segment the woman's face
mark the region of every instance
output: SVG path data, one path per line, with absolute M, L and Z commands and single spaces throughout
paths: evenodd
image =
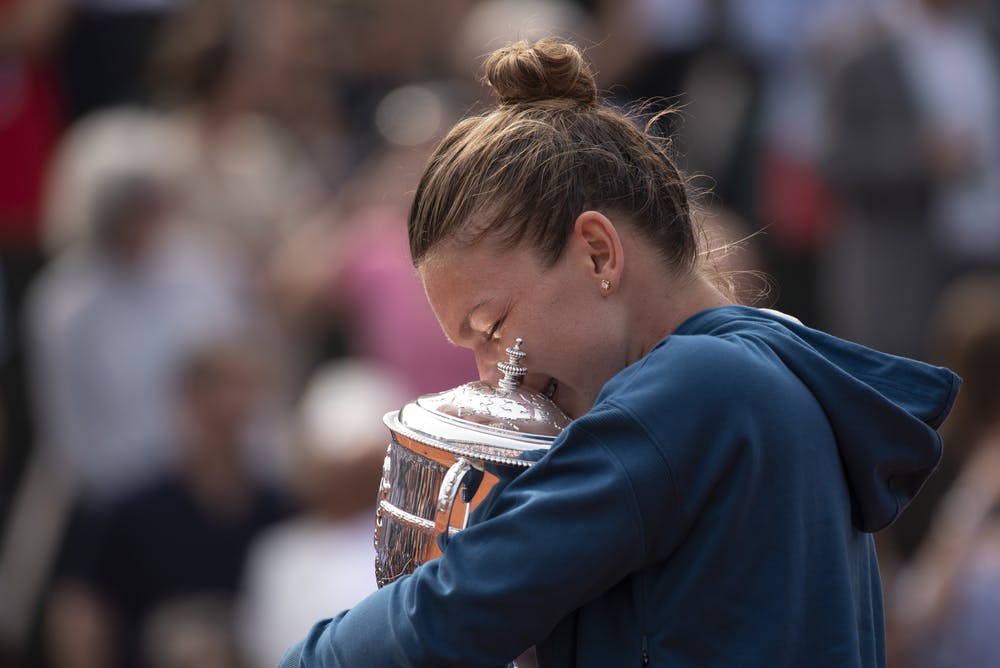
M 624 314 L 613 298 L 605 298 L 593 270 L 593 262 L 572 239 L 561 259 L 552 267 L 544 268 L 532 250 L 525 247 L 502 251 L 485 242 L 466 249 L 447 244 L 432 251 L 419 268 L 428 299 L 447 337 L 455 344 L 473 351 L 481 380 L 494 384 L 501 376 L 495 364 L 507 358 L 505 351 L 518 338 L 523 339 L 522 347 L 526 355 L 522 363 L 528 370 L 523 386 L 549 395 L 566 414 L 575 419 L 590 409 L 603 384 L 626 365 Z

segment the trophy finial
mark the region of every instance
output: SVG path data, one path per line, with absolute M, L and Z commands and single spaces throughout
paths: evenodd
M 505 391 L 513 391 L 517 389 L 528 369 L 520 363 L 527 354 L 520 348 L 524 340 L 516 337 L 514 346 L 506 348 L 506 352 L 508 356 L 507 361 L 502 361 L 497 363 L 497 368 L 504 374 L 498 384 L 499 388 Z

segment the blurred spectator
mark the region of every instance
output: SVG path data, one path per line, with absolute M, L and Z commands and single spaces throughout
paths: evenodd
M 321 188 L 332 190 L 340 186 L 365 149 L 349 127 L 342 95 L 344 74 L 337 59 L 345 45 L 337 42 L 344 38 L 343 14 L 347 11 L 337 3 L 313 0 L 271 0 L 257 11 L 257 21 L 260 25 L 258 53 L 249 65 L 259 68 L 260 112 L 276 120 L 287 131 L 286 139 L 310 170 L 314 171 Z
M 318 36 L 298 34 L 293 19 L 278 20 L 297 9 L 311 6 L 307 0 L 259 0 L 245 4 L 216 0 L 192 0 L 166 19 L 161 38 L 153 42 L 151 81 L 155 84 L 155 106 L 115 105 L 76 123 L 61 146 L 45 222 L 47 247 L 54 253 L 79 239 L 85 224 L 80 212 L 94 192 L 93 184 L 112 171 L 141 169 L 162 175 L 170 181 L 176 203 L 194 229 L 231 252 L 249 251 L 246 244 L 253 240 L 257 258 L 274 238 L 279 222 L 288 222 L 299 208 L 306 210 L 322 201 L 326 194 L 315 167 L 289 139 L 288 127 L 268 113 L 297 101 L 296 113 L 321 126 L 326 113 L 323 94 L 314 92 L 312 105 L 301 104 L 306 95 L 300 89 L 320 91 L 331 85 L 320 66 L 300 72 L 288 60 L 294 61 L 296 46 L 312 47 Z
M 287 268 L 278 261 L 285 246 L 301 236 L 322 237 L 325 230 L 307 229 L 357 156 L 339 125 L 328 37 L 331 15 L 324 5 L 308 0 L 255 0 L 249 3 L 226 0 L 191 0 L 167 17 L 151 56 L 153 107 L 113 107 L 90 115 L 75 125 L 63 146 L 53 175 L 45 235 L 53 251 L 77 244 L 85 227 L 82 215 L 97 183 L 108 175 L 137 169 L 160 176 L 169 185 L 179 221 L 194 244 L 232 269 L 240 296 L 262 338 L 268 338 L 284 384 L 295 385 L 309 357 L 308 332 L 299 331 L 316 323 L 301 320 L 296 303 L 289 303 Z
M 465 100 L 463 82 L 437 81 L 411 84 L 390 91 L 377 105 L 373 123 L 380 136 L 380 146 L 353 173 L 329 206 L 296 228 L 274 252 L 270 265 L 273 272 L 272 287 L 282 290 L 279 302 L 296 313 L 294 318 L 327 337 L 312 340 L 311 366 L 339 356 L 359 356 L 396 371 L 413 395 L 446 389 L 475 378 L 476 371 L 470 354 L 450 344 L 442 333 L 410 261 L 405 228 L 410 196 L 430 146 L 454 116 L 458 100 Z
M 936 286 L 940 281 L 929 221 L 931 171 L 922 152 L 922 124 L 893 33 L 879 16 L 867 13 L 845 22 L 830 34 L 824 50 L 826 115 L 827 120 L 824 150 L 825 173 L 836 190 L 841 209 L 836 232 L 826 252 L 822 292 L 831 329 L 842 336 L 888 352 L 913 355 L 922 353 Z
M 8 503 L 28 457 L 33 427 L 27 402 L 21 318 L 24 293 L 43 262 L 39 239 L 44 180 L 51 155 L 63 126 L 63 108 L 57 70 L 53 60 L 65 9 L 63 0 L 0 0 L 0 308 L 4 315 L 0 337 L 0 495 L 0 535 L 6 518 Z
M 970 0 L 910 0 L 895 27 L 907 79 L 913 93 L 923 132 L 921 145 L 933 174 L 935 189 L 931 212 L 935 239 L 942 246 L 951 270 L 961 272 L 974 265 L 1000 266 L 1000 131 L 1000 54 Z
M 0 645 L 23 647 L 66 526 L 140 481 L 156 475 L 176 461 L 179 438 L 174 419 L 174 378 L 179 364 L 204 341 L 243 328 L 246 318 L 223 261 L 177 235 L 167 192 L 159 181 L 141 173 L 114 176 L 97 185 L 91 206 L 78 213 L 84 218 L 90 237 L 53 258 L 32 286 L 27 302 L 27 328 L 31 376 L 38 436 L 12 506 L 9 528 L 0 545 Z
M 810 323 L 820 323 L 823 312 L 818 297 L 820 282 L 816 264 L 826 246 L 836 214 L 836 202 L 820 167 L 820 147 L 822 138 L 820 86 L 814 61 L 814 51 L 833 12 L 851 12 L 859 3 L 854 0 L 726 0 L 726 33 L 736 52 L 746 57 L 757 77 L 748 152 L 741 157 L 751 165 L 740 174 L 751 182 L 748 216 L 764 231 L 766 264 L 776 277 L 778 306 Z
M 459 85 L 425 82 L 391 90 L 377 107 L 376 122 L 384 144 L 358 170 L 341 194 L 336 234 L 327 248 L 325 282 L 321 285 L 327 310 L 332 308 L 346 325 L 346 347 L 349 353 L 372 361 L 399 374 L 411 396 L 447 389 L 477 378 L 473 357 L 445 339 L 410 261 L 406 227 L 410 193 L 416 188 L 419 173 L 434 141 L 455 116 L 465 90 Z
M 935 349 L 939 359 L 964 377 L 953 415 L 944 428 L 945 460 L 933 479 L 945 478 L 931 489 L 931 504 L 922 507 L 922 516 L 928 527 L 913 558 L 905 562 L 889 593 L 889 618 L 900 664 L 908 668 L 943 668 L 953 666 L 993 666 L 1000 655 L 1000 637 L 996 632 L 996 621 L 1000 616 L 1000 299 L 1000 274 L 964 276 L 946 292 L 936 316 Z M 894 526 L 890 530 L 893 534 L 903 528 Z
M 46 268 L 31 292 L 29 328 L 38 411 L 40 447 L 50 448 L 75 478 L 87 500 L 104 500 L 144 477 L 160 471 L 175 458 L 176 429 L 172 416 L 172 382 L 177 367 L 195 346 L 210 337 L 242 327 L 245 317 L 223 262 L 177 235 L 168 193 L 155 181 L 141 174 L 112 180 L 100 187 L 92 222 L 92 239 L 82 246 L 62 253 Z
M 830 305 L 831 330 L 879 349 L 906 355 L 921 354 L 925 349 L 931 308 L 948 278 L 974 266 L 997 266 L 1000 261 L 1000 137 L 995 129 L 1000 121 L 1000 60 L 969 5 L 961 0 L 909 0 L 874 5 L 857 24 L 847 25 L 831 41 L 833 57 L 829 59 L 827 161 L 829 175 L 843 201 L 845 218 L 831 251 L 826 296 Z
M 214 244 L 247 265 L 248 272 L 256 272 L 274 244 L 280 240 L 284 226 L 292 225 L 325 202 L 329 194 L 317 167 L 290 137 L 287 125 L 268 114 L 291 89 L 329 86 L 320 68 L 304 84 L 297 82 L 302 73 L 286 71 L 296 49 L 313 44 L 296 32 L 300 24 L 285 16 L 285 12 L 301 12 L 311 5 L 307 0 L 258 0 L 248 3 L 234 3 L 227 0 L 192 0 L 171 18 L 158 42 L 152 65 L 163 114 L 163 138 L 157 158 L 167 173 L 186 218 L 205 241 Z
M 443 335 L 410 263 L 405 224 L 405 212 L 388 207 L 370 207 L 351 216 L 336 248 L 330 294 L 333 304 L 348 325 L 348 351 L 392 369 L 400 374 L 409 394 L 416 395 L 447 389 L 477 378 L 474 361 L 467 352 L 452 345 Z
M 49 259 L 67 250 L 88 244 L 93 231 L 93 219 L 96 202 L 106 183 L 138 174 L 165 181 L 165 171 L 160 155 L 167 138 L 153 112 L 136 107 L 123 107 L 103 111 L 76 122 L 63 134 L 54 154 L 47 178 L 40 233 L 42 246 Z M 175 200 L 170 203 L 175 209 L 178 205 Z
M 240 642 L 252 668 L 273 668 L 304 628 L 335 611 L 351 607 L 375 589 L 374 551 L 375 503 L 383 459 L 390 436 L 382 420 L 387 411 L 399 408 L 410 397 L 399 378 L 367 360 L 345 358 L 320 367 L 311 378 L 299 405 L 294 454 L 294 481 L 305 513 L 269 529 L 250 547 L 240 613 Z
M 326 201 L 330 191 L 325 179 L 332 178 L 306 149 L 307 142 L 298 143 L 286 119 L 294 119 L 316 136 L 335 131 L 336 109 L 331 107 L 332 84 L 321 56 L 314 53 L 323 37 L 324 14 L 310 0 L 256 0 L 244 4 L 223 0 L 191 0 L 167 17 L 158 39 L 153 42 L 150 64 L 154 106 L 119 105 L 105 109 L 77 124 L 65 145 L 54 178 L 54 196 L 46 222 L 46 238 L 54 251 L 79 239 L 82 219 L 73 211 L 98 174 L 124 166 L 162 173 L 172 187 L 176 204 L 195 233 L 256 272 L 285 227 L 294 223 Z M 338 160 L 336 152 L 323 151 L 323 161 Z
M 46 644 L 53 667 L 150 665 L 140 654 L 140 641 L 149 621 L 164 606 L 195 595 L 217 596 L 231 604 L 242 577 L 247 547 L 261 530 L 286 516 L 291 509 L 281 492 L 251 475 L 247 460 L 247 432 L 257 408 L 262 379 L 260 363 L 255 350 L 238 341 L 223 340 L 203 346 L 182 364 L 176 387 L 180 440 L 175 444 L 180 455 L 173 469 L 116 497 L 107 508 L 82 527 L 88 531 L 70 537 L 68 557 L 51 594 L 47 617 Z
M 227 0 L 192 0 L 169 20 L 153 58 L 153 70 L 163 115 L 159 120 L 164 139 L 157 157 L 171 183 L 193 236 L 237 265 L 247 302 L 257 311 L 257 326 L 270 342 L 270 355 L 278 360 L 283 392 L 292 394 L 311 364 L 314 321 L 304 317 L 286 289 L 289 281 L 280 260 L 287 246 L 303 238 L 322 239 L 328 231 L 318 215 L 358 157 L 340 122 L 328 37 L 332 15 L 313 0 L 255 0 L 241 4 Z

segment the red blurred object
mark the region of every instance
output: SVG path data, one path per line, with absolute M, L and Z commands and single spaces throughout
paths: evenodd
M 42 55 L 20 56 L 0 57 L 0 245 L 36 245 L 46 173 L 50 157 L 56 145 L 63 126 L 62 104 L 57 73 L 53 65 Z M 11 0 L 0 0 L 0 22 L 12 6 Z
M 806 252 L 824 245 L 832 233 L 836 206 L 835 197 L 814 164 L 807 160 L 776 148 L 764 150 L 760 163 L 759 212 L 763 226 L 768 230 L 769 236 L 785 249 L 792 252 Z

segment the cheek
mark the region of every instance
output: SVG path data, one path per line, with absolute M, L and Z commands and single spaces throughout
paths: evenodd
M 572 377 L 583 391 L 596 393 L 611 376 L 621 370 L 625 356 L 623 343 L 625 339 L 624 325 L 612 305 L 599 297 L 579 303 L 564 303 L 560 312 L 561 322 L 553 328 L 556 338 L 550 344 L 550 348 L 559 359 L 567 380 Z
M 607 325 L 607 310 L 598 293 L 592 295 L 580 288 L 556 290 L 538 316 L 549 323 L 549 328 L 563 340 L 585 342 L 601 333 L 601 329 Z
M 536 329 L 541 340 L 535 345 L 544 347 L 547 361 L 554 367 L 548 371 L 564 380 L 578 379 L 583 375 L 582 371 L 592 362 L 601 345 L 604 333 L 596 329 L 600 322 L 600 313 L 596 311 L 593 304 L 575 302 L 567 297 L 549 303 L 535 315 L 534 323 L 539 324 L 532 329 Z M 526 350 L 530 351 L 525 341 Z

